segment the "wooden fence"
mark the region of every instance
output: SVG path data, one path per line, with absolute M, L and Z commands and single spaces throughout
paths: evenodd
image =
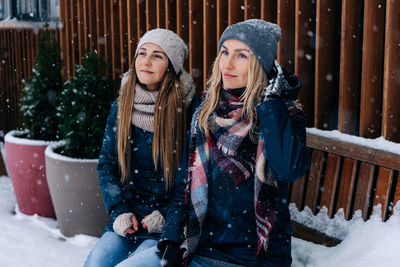
M 148 30 L 158 27 L 167 28 L 176 32 L 187 42 L 190 52 L 186 67 L 195 79 L 198 91 L 204 90 L 208 73 L 217 52 L 218 38 L 227 26 L 245 19 L 258 18 L 278 23 L 282 29 L 282 37 L 278 50 L 278 62 L 295 71 L 304 83 L 299 97 L 308 116 L 308 126 L 326 130 L 337 129 L 343 133 L 370 138 L 382 137 L 400 143 L 400 62 L 400 1 L 384 0 L 351 1 L 317 0 L 292 1 L 286 0 L 227 0 L 153 0 L 119 0 L 60 0 L 60 26 L 59 35 L 64 63 L 63 75 L 66 80 L 74 74 L 74 65 L 80 62 L 86 51 L 95 51 L 112 65 L 114 78 L 120 78 L 132 62 L 138 39 Z M 350 213 L 356 208 L 369 207 L 377 202 L 369 198 L 361 203 L 353 199 L 370 190 L 382 190 L 377 180 L 389 179 L 391 183 L 386 198 L 394 201 L 399 167 L 386 168 L 380 162 L 359 160 L 356 155 L 368 155 L 368 151 L 362 147 L 351 152 L 325 151 L 324 147 L 330 140 L 309 134 L 313 150 L 313 165 L 308 176 L 298 182 L 303 184 L 303 189 L 294 200 L 299 206 L 310 205 L 315 212 L 318 206 L 327 203 L 325 191 L 313 190 L 315 198 L 307 193 L 309 189 L 327 183 L 325 190 L 331 185 L 335 199 L 351 197 L 350 202 L 335 202 L 331 210 L 350 205 L 346 212 Z M 0 31 L 1 122 L 0 129 L 7 131 L 20 124 L 16 104 L 23 82 L 30 74 L 37 36 L 28 30 L 2 29 Z M 344 190 L 341 196 L 333 186 L 345 186 L 343 182 L 338 182 L 343 175 L 352 179 L 347 190 L 353 192 L 350 197 Z M 367 187 L 367 191 L 356 191 L 363 187 Z M 292 199 L 296 194 L 292 190 Z M 329 179 L 336 179 L 334 184 Z M 366 219 L 369 213 L 365 212 Z
M 23 86 L 27 80 L 32 74 L 32 69 L 34 62 L 34 58 L 37 52 L 38 41 L 43 23 L 20 23 L 16 22 L 8 23 L 0 23 L 0 128 L 4 133 L 21 126 L 21 118 L 18 105 L 21 95 Z M 51 29 L 55 31 L 56 39 L 59 40 L 60 31 Z

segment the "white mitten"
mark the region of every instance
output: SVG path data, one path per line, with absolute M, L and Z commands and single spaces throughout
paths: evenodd
M 132 221 L 131 219 L 134 214 L 132 213 L 123 213 L 118 216 L 114 222 L 113 225 L 114 232 L 123 237 L 127 237 L 126 236 L 125 230 L 130 227 L 132 227 Z
M 158 210 L 154 210 L 152 213 L 145 217 L 142 221 L 143 222 L 146 224 L 149 233 L 161 233 L 164 225 L 165 224 L 165 220 L 163 216 Z

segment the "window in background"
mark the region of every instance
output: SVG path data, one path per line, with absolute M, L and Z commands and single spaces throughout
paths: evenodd
M 0 0 L 0 20 L 1 20 L 12 17 L 11 16 L 11 0 Z
M 15 5 L 15 10 L 17 19 L 22 20 L 47 21 L 57 21 L 59 18 L 59 0 L 13 0 L 13 4 Z

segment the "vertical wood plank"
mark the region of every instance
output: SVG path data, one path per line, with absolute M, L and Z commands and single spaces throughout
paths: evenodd
M 217 23 L 216 32 L 217 44 L 223 32 L 226 28 L 228 25 L 228 2 L 226 1 L 221 0 L 217 0 L 217 4 L 216 2 L 217 8 Z
M 369 216 L 369 208 L 371 193 L 372 185 L 374 176 L 375 166 L 369 163 L 361 162 L 360 167 L 355 195 L 354 203 L 353 212 L 357 210 L 361 210 L 363 219 L 366 220 Z
M 77 39 L 76 48 L 77 46 L 77 52 L 79 60 L 79 64 L 82 64 L 82 56 L 83 58 L 85 54 L 85 50 L 88 48 L 87 39 L 87 35 L 84 29 L 84 17 L 83 15 L 85 7 L 84 6 L 85 0 L 79 0 L 81 1 L 76 1 L 76 23 L 77 27 L 76 31 Z
M 176 32 L 177 25 L 176 8 L 176 1 L 172 0 L 165 0 L 165 28 L 173 31 Z
M 385 45 L 384 68 L 383 102 L 382 121 L 382 135 L 388 140 L 395 142 L 400 142 L 400 92 L 399 88 L 400 84 L 400 45 L 400 19 L 399 21 L 400 13 L 400 1 L 386 0 L 386 16 Z
M 21 64 L 22 62 L 21 68 L 22 66 L 21 73 L 21 78 L 22 86 L 25 86 L 27 77 L 26 75 L 29 68 L 27 56 L 27 34 L 27 30 L 21 30 L 21 41 L 20 45 L 21 49 Z
M 192 76 L 198 92 L 201 92 L 203 83 L 203 66 L 202 53 L 199 52 L 203 50 L 203 26 L 202 9 L 203 7 L 201 1 L 189 0 L 189 10 L 191 11 L 189 14 L 189 71 Z
M 382 92 L 383 70 L 385 22 L 385 0 L 375 0 L 371 1 L 364 1 L 364 14 L 362 63 L 361 86 L 360 113 L 360 120 L 359 135 L 368 138 L 378 138 L 381 134 L 381 118 L 380 114 L 382 109 Z
M 315 45 L 315 1 L 311 0 L 306 1 L 296 1 L 295 21 L 295 67 L 294 69 L 296 74 L 301 80 L 303 85 L 299 93 L 299 99 L 303 105 L 307 118 L 307 126 L 311 127 L 315 124 L 313 123 L 314 113 L 314 81 L 315 77 L 314 75 L 315 57 L 314 53 Z
M 33 41 L 33 34 L 31 30 L 27 30 L 27 63 L 28 67 L 27 72 L 27 77 L 31 77 L 32 76 L 33 58 L 32 51 Z M 59 30 L 61 31 L 60 38 L 61 53 L 63 53 L 63 51 L 65 48 L 65 31 Z M 66 77 L 66 69 L 64 65 L 63 70 L 63 77 Z M 64 44 L 64 49 L 63 47 Z
M 121 61 L 120 54 L 121 56 L 120 45 L 119 22 L 118 18 L 119 12 L 119 7 L 120 1 L 113 0 L 115 1 L 110 1 L 111 6 L 110 7 L 111 18 L 110 16 L 111 24 L 111 33 L 110 37 L 111 47 L 111 54 L 112 74 L 112 78 L 115 79 L 121 74 L 122 69 L 121 65 Z
M 16 90 L 15 90 L 17 85 L 16 80 L 16 75 L 15 71 L 16 67 L 16 57 L 14 48 L 16 45 L 14 36 L 15 30 L 10 30 L 8 35 L 9 41 L 8 52 L 9 50 L 9 64 L 10 62 L 9 71 L 9 77 L 10 81 L 9 92 L 11 92 L 9 97 L 10 103 L 9 102 L 10 111 L 12 114 L 12 119 L 17 120 L 16 104 L 18 100 L 16 96 Z
M 344 133 L 358 135 L 359 121 L 359 96 L 360 86 L 361 82 L 360 78 L 361 72 L 361 52 L 360 48 L 361 40 L 361 11 L 360 2 L 349 0 L 342 0 L 342 18 L 341 41 L 340 66 L 339 97 L 338 130 Z
M 307 190 L 305 200 L 305 206 L 308 206 L 312 210 L 314 214 L 319 210 L 319 205 L 318 200 L 321 190 L 321 176 L 323 168 L 324 160 L 324 154 L 322 151 L 314 150 L 312 156 L 312 160 L 310 168 L 309 173 L 307 184 Z
M 277 18 L 278 24 L 281 28 L 281 32 L 282 36 L 278 44 L 278 48 L 277 59 L 280 64 L 292 70 L 294 69 L 294 61 L 295 39 L 295 1 L 285 0 L 279 0 L 277 5 L 278 9 L 278 16 Z
M 261 5 L 260 1 L 256 0 L 244 0 L 244 20 L 258 18 L 262 17 L 261 16 Z
M 97 52 L 99 56 L 104 58 L 105 56 L 105 35 L 104 16 L 103 1 L 99 0 L 96 0 L 96 22 L 97 42 Z
M 157 7 L 154 2 L 155 1 L 146 0 L 146 31 L 148 31 L 152 29 L 157 28 Z
M 60 15 L 64 13 L 63 28 L 62 27 L 64 39 L 63 46 L 64 44 L 63 53 L 63 59 L 65 66 L 65 71 L 66 75 L 65 79 L 69 79 L 72 75 L 72 70 L 73 66 L 71 58 L 72 52 L 70 25 L 70 11 L 69 13 L 70 7 L 70 3 L 68 3 L 72 0 L 64 0 L 60 3 Z M 33 42 L 32 45 L 33 47 Z
M 217 47 L 216 38 L 215 39 L 216 33 L 216 0 L 205 0 L 203 3 L 203 34 L 204 43 L 203 48 L 203 80 L 202 87 L 199 91 L 204 91 L 206 88 L 206 84 L 209 72 L 210 72 L 210 68 L 216 56 Z
M 141 0 L 137 0 L 136 2 L 137 4 L 136 8 L 137 14 L 137 29 L 138 39 L 139 41 L 140 37 L 144 35 L 144 34 L 147 30 L 147 22 L 146 11 L 147 6 L 145 1 Z
M 120 63 L 121 69 L 120 73 L 121 75 L 128 70 L 129 66 L 128 42 L 128 33 L 127 26 L 128 28 L 127 9 L 127 2 L 125 1 L 120 1 L 119 4 L 119 28 L 120 50 Z
M 337 76 L 336 69 L 338 66 L 338 54 L 337 33 L 335 9 L 335 0 L 329 0 L 325 1 L 319 0 L 316 6 L 316 41 L 315 74 L 315 94 L 314 117 L 314 127 L 321 129 L 334 129 L 336 125 L 337 108 L 337 101 L 338 97 L 337 92 Z
M 137 23 L 138 23 L 136 15 L 136 4 L 131 1 L 127 1 L 127 12 L 128 12 L 127 16 L 127 20 L 128 26 L 127 25 L 128 37 L 128 51 L 129 67 L 131 67 L 133 63 L 134 59 L 134 55 L 136 48 L 137 42 L 138 44 Z
M 69 4 L 70 4 L 69 9 L 70 7 L 70 16 L 69 20 L 70 26 L 70 41 L 69 45 L 71 46 L 71 60 L 72 74 L 75 74 L 75 65 L 77 64 L 81 64 L 81 58 L 79 54 L 78 41 L 78 30 L 77 9 L 77 2 L 75 1 L 70 1 Z
M 156 15 L 157 23 L 156 21 L 157 28 L 165 28 L 165 16 L 166 18 L 165 9 L 165 0 L 157 0 L 156 3 Z
M 190 58 L 191 48 L 192 50 L 191 44 L 189 41 L 189 0 L 177 0 L 176 8 L 177 22 L 177 34 L 187 43 L 189 50 L 189 56 Z M 186 60 L 184 64 L 184 68 L 190 72 L 189 67 L 189 60 Z
M 344 216 L 347 221 L 350 217 L 350 214 L 354 187 L 356 174 L 357 170 L 357 162 L 354 160 L 348 158 L 344 158 L 343 163 L 342 172 L 340 180 L 339 190 L 335 215 L 339 209 L 343 207 Z
M 340 166 L 340 157 L 329 153 L 327 157 L 327 162 L 326 166 L 323 186 L 323 190 L 321 198 L 321 202 L 320 207 L 325 206 L 328 210 L 328 216 L 331 217 L 335 214 L 334 213 L 335 195 L 338 184 L 338 178 Z
M 382 205 L 382 219 L 384 220 L 386 217 L 388 212 L 389 200 L 389 196 L 392 185 L 394 173 L 394 171 L 380 166 L 379 170 L 376 185 L 376 190 L 374 199 L 373 206 L 380 204 Z
M 20 45 L 19 44 L 21 43 L 20 36 L 18 28 L 17 30 L 14 30 L 12 38 L 13 38 L 14 42 L 14 46 L 12 47 L 14 51 L 14 59 L 15 64 L 13 69 L 15 80 L 15 87 L 14 89 L 16 93 L 17 99 L 17 103 L 18 101 L 18 96 L 21 89 L 21 63 Z
M 6 119 L 5 113 L 6 115 L 6 111 L 4 110 L 5 106 L 5 100 L 6 98 L 5 93 L 4 82 L 0 82 L 0 128 L 4 133 L 5 129 Z M 0 81 L 5 81 L 4 74 L 4 68 L 5 64 L 4 55 L 5 50 L 3 46 L 4 41 L 5 39 L 3 35 L 4 31 L 2 28 L 0 31 Z M 1 168 L 0 169 L 0 173 L 2 173 Z
M 261 0 L 260 6 L 261 12 L 261 19 L 263 19 L 263 20 L 275 23 L 277 22 L 277 1 L 265 0 Z
M 86 26 L 88 34 L 89 49 L 90 51 L 94 51 L 96 49 L 97 45 L 97 37 L 96 20 L 99 19 L 95 16 L 96 12 L 96 0 L 87 0 L 87 9 L 86 14 L 88 23 Z
M 244 19 L 244 0 L 228 0 L 228 25 L 231 25 L 241 21 Z
M 298 210 L 303 210 L 304 206 L 303 199 L 304 199 L 305 189 L 307 179 L 307 175 L 306 175 L 301 178 L 296 180 L 292 183 L 292 187 L 290 199 L 290 203 L 295 203 Z
M 111 48 L 112 46 L 112 42 L 111 23 L 112 25 L 111 18 L 113 1 L 115 0 L 104 0 L 103 3 L 103 13 L 104 41 L 104 57 L 107 62 L 107 63 L 112 64 L 112 54 L 113 52 Z
M 188 42 L 189 40 L 189 0 L 177 0 L 177 34 L 184 40 Z

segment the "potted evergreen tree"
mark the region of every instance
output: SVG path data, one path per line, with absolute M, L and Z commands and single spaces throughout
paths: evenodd
M 57 127 L 58 121 L 56 114 L 63 83 L 61 71 L 62 65 L 60 54 L 60 47 L 55 38 L 54 31 L 48 30 L 48 24 L 45 24 L 42 33 L 38 40 L 38 52 L 35 58 L 32 77 L 28 79 L 26 85 L 23 89 L 23 95 L 20 102 L 20 109 L 22 116 L 24 130 L 15 130 L 6 134 L 5 139 L 6 162 L 16 197 L 19 210 L 24 213 L 29 215 L 36 214 L 47 217 L 54 217 L 55 215 L 50 195 L 46 178 L 44 152 L 45 148 L 53 141 L 59 140 L 59 136 Z
M 98 175 L 96 170 L 97 162 L 109 109 L 116 95 L 114 81 L 106 77 L 106 69 L 104 60 L 99 58 L 96 53 L 92 52 L 82 59 L 82 65 L 77 65 L 76 74 L 71 80 L 65 82 L 58 111 L 60 117 L 59 128 L 63 141 L 48 147 L 45 152 L 47 176 L 57 218 L 61 232 L 68 237 L 77 234 L 86 234 L 100 236 L 108 220 L 98 181 Z

